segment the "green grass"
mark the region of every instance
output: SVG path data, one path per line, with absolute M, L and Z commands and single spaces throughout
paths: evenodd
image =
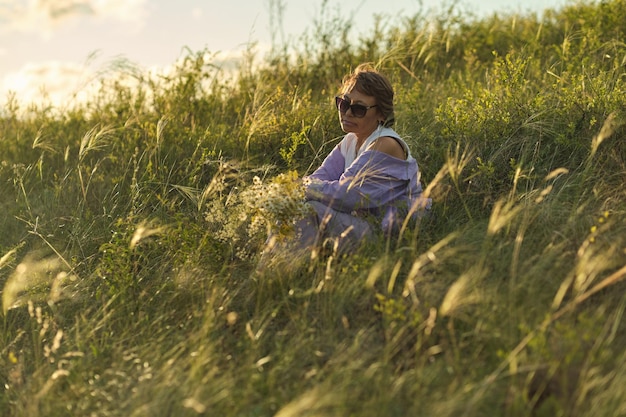
M 276 46 L 268 57 L 256 57 L 253 46 L 236 79 L 227 82 L 209 51 L 189 52 L 172 78 L 158 82 L 132 70 L 133 87 L 107 77 L 92 100 L 61 112 L 9 98 L 0 116 L 0 277 L 3 307 L 0 337 L 0 414 L 8 416 L 515 416 L 626 416 L 625 240 L 626 120 L 624 0 L 572 4 L 539 16 L 462 17 L 453 9 L 432 19 L 420 14 L 381 26 L 368 39 L 349 36 L 353 23 L 332 15 L 315 23 L 303 38 Z M 272 204 L 253 195 L 274 183 L 296 196 L 292 175 L 310 173 L 342 135 L 331 101 L 345 72 L 362 61 L 372 61 L 392 79 L 397 91 L 397 130 L 407 139 L 421 167 L 426 193 L 435 200 L 432 215 L 407 226 L 398 237 L 373 239 L 348 255 L 337 255 L 330 246 L 296 265 L 288 259 L 260 272 L 255 270 L 267 229 L 286 214 L 276 207 L 298 210 L 287 197 Z

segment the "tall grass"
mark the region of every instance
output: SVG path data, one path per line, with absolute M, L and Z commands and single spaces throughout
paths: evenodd
M 378 24 L 370 36 L 354 37 L 352 21 L 324 11 L 300 40 L 278 43 L 266 58 L 251 53 L 236 79 L 226 81 L 209 51 L 188 51 L 172 76 L 159 81 L 132 70 L 133 85 L 106 78 L 90 102 L 62 113 L 9 98 L 0 122 L 0 273 L 3 307 L 0 343 L 0 413 L 9 416 L 196 416 L 409 416 L 551 416 L 624 415 L 625 347 L 625 166 L 624 0 L 596 4 L 574 3 L 543 15 L 463 16 L 452 6 L 433 19 L 425 13 Z M 348 255 L 335 252 L 332 246 L 311 254 L 300 264 L 275 262 L 270 269 L 255 269 L 268 231 L 289 211 L 298 214 L 298 176 L 309 173 L 342 136 L 330 101 L 344 73 L 361 61 L 371 61 L 391 77 L 397 91 L 397 130 L 406 138 L 420 164 L 426 194 L 434 200 L 433 213 L 416 221 L 407 220 L 398 236 L 373 238 Z M 286 235 L 288 228 L 271 230 Z

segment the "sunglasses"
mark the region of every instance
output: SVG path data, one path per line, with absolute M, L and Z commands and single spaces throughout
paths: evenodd
M 364 117 L 369 109 L 377 106 L 378 105 L 367 106 L 360 104 L 352 104 L 347 100 L 340 96 L 335 96 L 335 104 L 338 110 L 342 113 L 347 113 L 348 109 L 350 109 L 354 117 L 359 118 Z

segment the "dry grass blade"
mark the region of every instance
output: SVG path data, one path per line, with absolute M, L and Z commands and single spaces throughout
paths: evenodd
M 583 302 L 595 294 L 604 289 L 616 284 L 621 281 L 626 280 L 626 265 L 625 265 L 597 284 L 587 291 L 576 296 L 572 302 L 565 307 L 554 314 L 554 321 L 560 317 L 564 314 Z
M 3 255 L 0 259 L 0 269 L 1 269 L 12 260 L 17 251 L 25 244 L 22 242 L 16 247 L 12 249 Z
M 437 261 L 454 255 L 456 253 L 454 249 L 450 248 L 452 242 L 459 237 L 459 233 L 451 233 L 435 244 L 427 251 L 421 254 L 414 262 L 408 274 L 403 291 L 403 296 L 411 296 L 414 304 L 419 304 L 419 299 L 417 296 L 417 286 L 418 278 L 424 267 Z
M 129 248 L 133 249 L 138 246 L 141 241 L 147 238 L 152 236 L 161 234 L 165 232 L 168 228 L 164 226 L 153 227 L 149 222 L 143 222 L 136 228 L 134 233 L 129 244 Z
M 32 149 L 42 149 L 48 151 L 52 153 L 56 152 L 56 149 L 48 142 L 47 137 L 43 135 L 42 131 L 40 130 L 33 141 L 32 145 Z
M 275 417 L 298 417 L 310 415 L 312 416 L 317 415 L 323 415 L 323 413 L 319 412 L 325 408 L 333 405 L 333 399 L 329 394 L 321 395 L 315 388 L 313 390 L 306 392 L 283 407 L 275 415 Z
M 514 204 L 516 203 L 512 201 L 503 202 L 501 199 L 495 205 L 491 213 L 488 225 L 488 235 L 494 235 L 503 228 L 509 225 L 516 216 L 521 211 L 522 207 Z
M 106 146 L 108 140 L 111 136 L 114 131 L 112 128 L 95 126 L 85 134 L 81 140 L 79 151 L 79 160 L 82 161 L 89 152 L 100 149 Z
M 64 281 L 69 277 L 68 273 L 63 270 L 63 262 L 56 256 L 40 259 L 33 255 L 29 255 L 16 268 L 5 284 L 2 294 L 2 298 L 3 310 L 5 314 L 10 309 L 26 304 L 27 301 L 33 301 L 48 300 L 51 294 L 49 288 L 56 288 L 53 295 L 56 300 L 60 293 L 61 284 L 56 281 Z
M 486 271 L 479 267 L 476 267 L 462 274 L 449 288 L 443 300 L 439 309 L 440 316 L 452 316 L 466 306 L 479 302 L 482 298 L 475 284 L 485 276 Z
M 157 148 L 158 148 L 162 141 L 165 128 L 169 122 L 169 118 L 163 117 L 158 121 L 156 131 L 156 140 Z
M 619 118 L 618 113 L 612 112 L 607 118 L 603 124 L 601 129 L 599 133 L 592 139 L 592 146 L 590 156 L 590 158 L 593 158 L 602 142 L 607 139 L 614 134 L 617 129 L 625 123 L 623 119 Z

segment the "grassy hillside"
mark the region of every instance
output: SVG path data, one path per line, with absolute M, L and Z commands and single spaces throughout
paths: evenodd
M 4 416 L 574 416 L 626 416 L 626 296 L 626 203 L 626 1 L 608 0 L 598 3 L 576 3 L 540 15 L 496 15 L 479 20 L 453 9 L 435 16 L 418 15 L 383 21 L 366 37 L 353 36 L 353 23 L 329 12 L 299 39 L 276 46 L 268 56 L 257 56 L 253 44 L 235 79 L 228 78 L 210 51 L 188 51 L 174 74 L 157 80 L 141 72 L 126 70 L 125 79 L 103 78 L 99 92 L 87 102 L 58 108 L 21 102 L 9 96 L 0 114 L 0 277 L 3 307 L 0 341 L 0 413 Z M 285 214 L 283 196 L 263 201 L 257 192 L 271 186 L 297 193 L 295 178 L 311 172 L 342 136 L 332 102 L 344 73 L 364 61 L 374 62 L 396 85 L 397 131 L 406 138 L 419 162 L 427 194 L 434 199 L 433 214 L 388 240 L 376 238 L 348 256 L 339 256 L 329 247 L 295 268 L 286 262 L 260 274 L 253 274 L 269 223 Z

